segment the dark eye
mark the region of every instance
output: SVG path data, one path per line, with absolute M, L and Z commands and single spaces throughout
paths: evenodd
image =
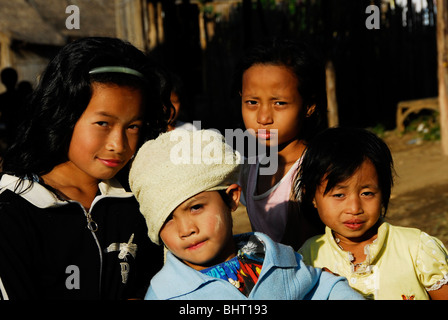
M 198 204 L 194 205 L 191 207 L 191 211 L 194 212 L 199 210 L 204 206 L 201 204 Z
M 97 121 L 96 124 L 102 127 L 106 127 L 108 126 L 108 122 L 104 121 Z
M 256 107 L 258 103 L 256 100 L 247 100 L 244 102 L 246 106 L 251 107 Z
M 132 126 L 131 124 L 128 128 L 129 130 L 136 131 L 140 130 L 141 126 L 142 125 L 134 124 Z
M 287 102 L 281 101 L 276 101 L 275 104 L 277 106 L 282 106 L 287 105 Z

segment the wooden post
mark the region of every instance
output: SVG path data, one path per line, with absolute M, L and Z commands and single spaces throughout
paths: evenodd
M 155 10 L 153 2 L 149 2 L 148 5 L 148 39 L 149 37 L 148 43 L 149 41 L 148 46 L 150 51 L 154 49 L 158 44 L 157 33 L 157 26 Z
M 159 2 L 157 4 L 157 27 L 158 37 L 157 35 L 158 40 L 158 44 L 160 44 L 164 43 L 164 37 L 165 33 L 164 31 L 163 20 L 162 15 L 163 17 L 163 11 L 162 4 L 163 3 Z
M 200 43 L 202 51 L 205 51 L 207 47 L 207 43 L 205 25 L 205 21 L 204 6 L 201 6 L 200 8 L 198 20 L 199 21 L 200 37 Z
M 4 69 L 2 68 L 13 66 L 13 55 L 10 48 L 11 42 L 11 40 L 10 35 L 0 32 L 0 72 Z M 1 81 L 0 82 L 0 92 L 2 92 L 6 89 Z
M 0 32 L 0 68 L 2 69 L 5 67 L 11 66 L 13 63 L 13 56 L 10 49 L 11 41 L 10 35 Z
M 326 64 L 326 85 L 327 97 L 328 119 L 328 127 L 334 127 L 339 125 L 338 111 L 338 107 L 336 93 L 336 78 L 334 66 L 330 59 Z
M 444 154 L 448 156 L 448 33 L 447 29 L 448 13 L 448 0 L 437 0 L 436 4 L 437 6 L 437 40 L 438 62 L 438 84 L 439 98 L 440 116 L 441 138 L 442 150 Z
M 147 44 L 147 36 L 144 31 L 143 11 L 146 7 L 141 0 L 115 0 L 115 7 L 116 31 L 117 37 L 128 41 L 141 50 L 146 52 Z

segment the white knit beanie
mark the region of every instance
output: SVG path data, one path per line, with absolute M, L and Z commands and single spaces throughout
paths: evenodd
M 132 164 L 129 176 L 130 187 L 140 205 L 140 210 L 146 220 L 149 238 L 156 244 L 160 244 L 159 233 L 168 216 L 181 204 L 186 200 L 201 192 L 226 189 L 232 184 L 238 182 L 241 157 L 239 153 L 231 148 L 220 133 L 210 130 L 190 131 L 179 129 L 162 134 L 154 140 L 147 141 L 139 150 Z

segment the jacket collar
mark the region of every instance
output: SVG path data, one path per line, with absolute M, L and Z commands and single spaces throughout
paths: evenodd
M 38 208 L 44 208 L 65 205 L 69 202 L 58 198 L 55 194 L 37 182 L 33 182 L 30 187 L 31 181 L 27 180 L 23 180 L 23 183 L 19 185 L 21 179 L 15 176 L 5 174 L 1 177 L 0 184 L 0 193 L 5 190 L 9 190 L 17 194 Z M 126 192 L 117 180 L 113 179 L 100 182 L 98 186 L 99 188 L 100 195 L 96 197 L 94 201 L 98 201 L 98 198 L 109 197 L 121 197 L 125 198 L 134 196 L 131 192 Z
M 370 265 L 372 265 L 379 259 L 381 251 L 384 250 L 384 245 L 387 241 L 389 233 L 390 224 L 381 219 L 380 224 L 378 231 L 377 237 L 372 243 L 365 246 L 364 250 L 367 255 L 366 260 L 370 262 Z M 351 257 L 350 259 L 351 253 L 344 250 L 339 246 L 334 238 L 332 230 L 326 225 L 325 232 L 325 236 L 330 245 L 334 252 L 344 259 L 348 263 L 350 263 Z
M 166 257 L 166 263 L 160 272 L 155 276 L 151 282 L 152 289 L 156 292 L 158 298 L 163 300 L 175 298 L 192 292 L 207 283 L 215 281 L 226 281 L 224 280 L 208 276 L 189 267 L 168 251 Z M 269 270 L 276 267 L 281 268 L 297 267 L 298 265 L 295 254 L 292 248 L 286 246 L 272 241 L 269 237 L 261 233 L 255 232 L 254 234 L 260 239 L 265 246 L 265 257 L 259 279 L 260 280 L 265 274 L 269 274 Z M 253 233 L 251 233 L 234 236 L 236 242 L 243 237 L 248 237 Z M 170 278 L 170 282 L 165 280 Z

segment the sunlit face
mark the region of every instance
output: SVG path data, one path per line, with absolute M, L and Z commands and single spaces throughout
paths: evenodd
M 180 101 L 178 94 L 176 92 L 172 91 L 170 96 L 170 100 L 173 106 L 174 106 L 175 112 L 174 117 L 172 119 L 173 121 L 177 119 L 179 115 L 180 109 L 181 104 Z M 172 112 L 172 116 L 173 114 L 174 112 Z
M 317 189 L 314 200 L 314 203 L 324 224 L 331 228 L 337 237 L 341 239 L 346 239 L 357 242 L 366 240 L 372 236 L 372 231 L 381 214 L 382 206 L 382 202 L 381 191 L 378 184 L 378 178 L 376 170 L 373 164 L 369 160 L 365 160 L 362 164 L 349 179 L 338 184 L 325 195 L 324 193 L 327 183 L 326 179 Z
M 86 109 L 75 125 L 68 153 L 70 165 L 81 174 L 97 180 L 110 179 L 129 161 L 136 151 L 139 138 L 139 132 L 143 122 L 143 114 L 142 97 L 140 91 L 133 88 L 114 85 L 94 83 L 92 97 Z
M 185 201 L 174 210 L 172 214 L 167 220 L 161 230 L 160 237 L 167 248 L 178 258 L 191 267 L 196 270 L 201 270 L 213 265 L 229 260 L 236 254 L 232 236 L 232 224 L 231 209 L 226 205 L 218 192 L 214 191 L 204 191 Z
M 284 144 L 297 139 L 301 125 L 301 119 L 306 113 L 302 98 L 298 90 L 298 80 L 295 74 L 288 68 L 284 66 L 260 64 L 256 64 L 246 70 L 243 75 L 242 82 L 242 113 L 243 119 L 246 129 L 253 129 L 259 142 L 264 143 L 269 146 L 277 140 L 278 144 Z M 276 136 L 272 129 L 278 129 L 278 135 Z M 267 134 L 257 131 L 261 129 L 265 129 Z

